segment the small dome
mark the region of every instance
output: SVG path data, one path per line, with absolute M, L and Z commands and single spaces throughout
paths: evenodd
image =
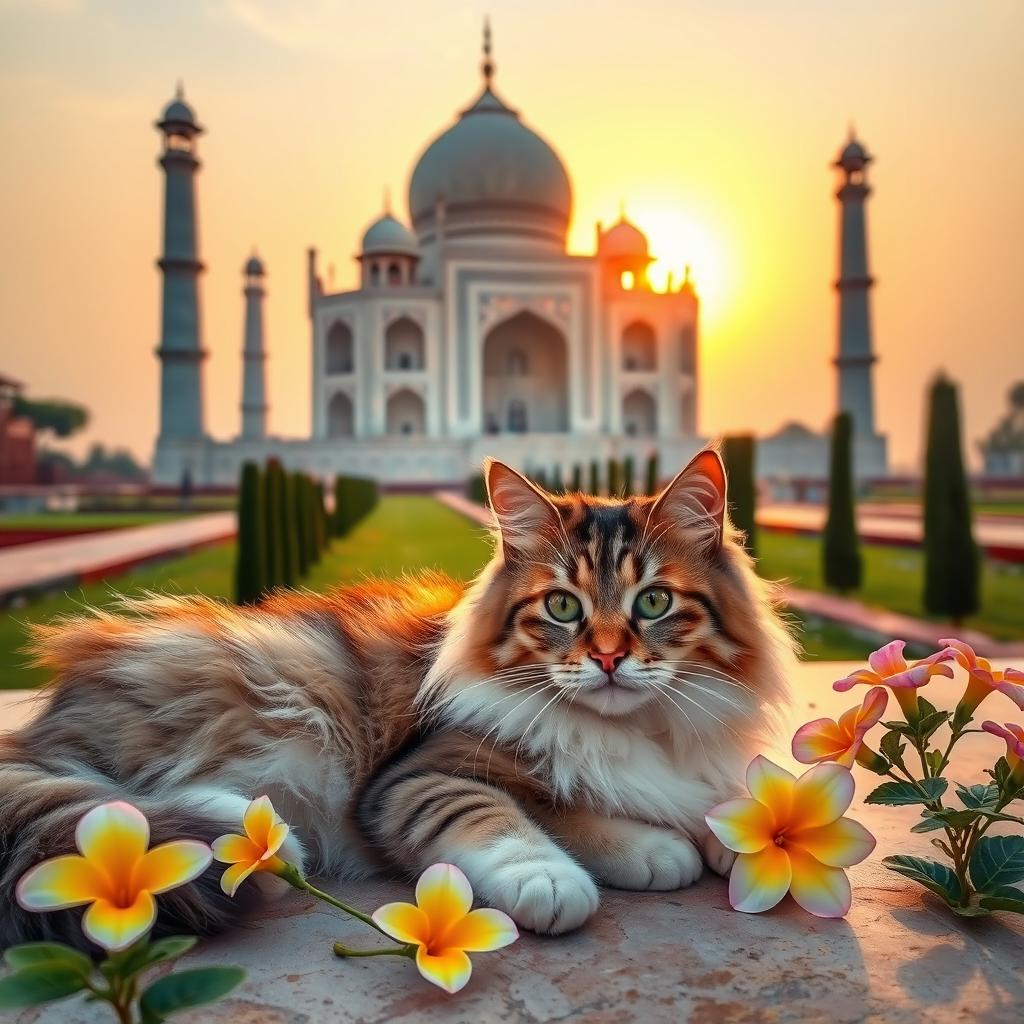
M 265 271 L 264 266 L 258 255 L 254 253 L 244 265 L 244 273 L 248 276 L 265 276 Z
M 851 134 L 849 140 L 841 151 L 836 162 L 837 166 L 853 170 L 859 170 L 872 160 L 863 144 Z
M 599 247 L 599 256 L 603 258 L 621 258 L 625 257 L 647 259 L 649 255 L 648 240 L 642 231 L 622 215 L 618 222 L 600 236 Z
M 164 108 L 157 126 L 163 127 L 174 126 L 189 126 L 197 132 L 202 130 L 196 118 L 194 110 L 184 99 L 183 87 L 179 84 L 174 99 Z
M 363 255 L 377 254 L 419 256 L 418 242 L 409 229 L 390 213 L 386 213 L 370 225 L 363 236 L 361 250 Z

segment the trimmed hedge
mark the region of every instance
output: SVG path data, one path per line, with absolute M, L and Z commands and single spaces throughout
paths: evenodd
M 746 549 L 751 555 L 755 554 L 757 537 L 756 522 L 755 441 L 753 435 L 732 435 L 724 438 L 722 452 L 728 483 L 729 509 L 731 521 L 744 533 Z
M 379 489 L 376 481 L 366 478 L 350 476 L 337 476 L 334 481 L 335 507 L 332 522 L 332 533 L 336 536 L 345 536 L 360 521 L 373 510 L 379 499 Z
M 254 604 L 261 600 L 267 590 L 267 564 L 266 499 L 264 475 L 256 463 L 246 462 L 242 468 L 238 500 L 238 535 L 235 574 L 235 601 L 239 604 Z

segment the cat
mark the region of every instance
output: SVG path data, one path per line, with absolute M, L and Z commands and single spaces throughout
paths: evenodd
M 280 854 L 308 873 L 361 878 L 382 870 L 412 878 L 432 862 L 453 862 L 465 872 L 481 904 L 505 910 L 523 928 L 554 935 L 581 926 L 598 908 L 598 884 L 630 890 L 672 890 L 693 884 L 706 865 L 726 875 L 734 857 L 708 831 L 703 816 L 711 806 L 740 792 L 742 770 L 768 734 L 772 713 L 783 705 L 794 645 L 727 516 L 725 470 L 715 449 L 701 451 L 659 496 L 618 499 L 547 494 L 501 462 L 489 461 L 484 470 L 496 528 L 494 558 L 468 587 L 434 573 L 344 586 L 326 594 L 278 593 L 256 607 L 237 608 L 201 597 L 132 599 L 116 613 L 98 610 L 35 631 L 34 657 L 54 673 L 40 715 L 19 731 L 0 737 L 0 947 L 37 938 L 83 943 L 76 909 L 31 915 L 18 908 L 13 893 L 20 874 L 45 857 L 73 851 L 75 823 L 87 810 L 110 799 L 128 800 L 148 816 L 154 843 L 188 836 L 206 841 L 237 829 L 250 798 L 266 793 L 293 830 Z M 213 933 L 239 920 L 265 898 L 270 875 L 227 898 L 212 867 L 198 881 L 160 896 L 157 932 Z

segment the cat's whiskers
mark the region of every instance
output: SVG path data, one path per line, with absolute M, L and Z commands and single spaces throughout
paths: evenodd
M 516 712 L 535 696 L 541 696 L 548 687 L 556 685 L 553 681 L 548 680 L 529 685 L 525 689 L 527 693 L 523 700 L 508 711 L 493 725 L 485 733 L 478 744 L 473 756 L 473 768 L 475 772 L 480 750 L 486 741 L 495 731 L 499 730 L 492 745 L 491 754 L 492 758 L 496 746 L 501 739 L 500 728 L 509 716 Z M 510 697 L 519 695 L 524 691 L 514 691 L 490 705 L 489 710 Z M 490 756 L 487 763 L 489 772 Z M 490 776 L 485 775 L 485 779 Z
M 671 691 L 695 706 L 699 710 L 715 721 L 728 731 L 741 740 L 743 736 L 727 723 L 715 715 L 698 701 L 694 699 L 683 691 L 671 686 L 667 683 L 661 682 L 659 686 Z
M 655 697 L 659 698 L 663 697 L 669 701 L 683 716 L 697 740 L 706 760 L 708 755 L 700 732 L 686 711 L 667 693 L 662 688 L 660 684 L 656 683 L 654 685 L 657 692 Z

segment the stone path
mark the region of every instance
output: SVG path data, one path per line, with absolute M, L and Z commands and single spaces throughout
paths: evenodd
M 857 767 L 858 791 L 850 814 L 868 826 L 880 841 L 870 860 L 850 870 L 855 902 L 847 920 L 825 921 L 808 916 L 787 898 L 777 909 L 755 917 L 730 910 L 724 880 L 708 876 L 686 892 L 641 894 L 606 891 L 598 914 L 580 931 L 558 939 L 527 936 L 501 952 L 474 956 L 474 975 L 464 992 L 452 998 L 421 980 L 411 964 L 384 958 L 342 962 L 330 954 L 333 940 L 368 946 L 376 939 L 366 928 L 290 892 L 251 928 L 200 945 L 184 964 L 240 964 L 249 970 L 248 980 L 226 1001 L 200 1013 L 175 1017 L 182 1024 L 606 1024 L 728 1024 L 977 1022 L 981 1024 L 1017 1024 L 1024 1004 L 1024 919 L 1006 914 L 975 920 L 956 919 L 928 892 L 881 867 L 881 856 L 898 852 L 930 856 L 928 837 L 906 832 L 918 815 L 913 808 L 866 807 L 861 802 L 877 779 Z M 794 680 L 795 704 L 785 719 L 775 760 L 794 769 L 785 742 L 798 724 L 825 714 L 834 716 L 857 701 L 855 695 L 832 692 L 830 682 L 851 671 L 850 664 L 803 664 Z M 18 1024 L 100 1024 L 108 1019 L 101 1010 L 74 1000 L 12 1018 Z M 367 910 L 393 899 L 410 899 L 409 885 L 374 880 L 327 887 Z M 974 781 L 1002 747 L 989 735 L 971 735 L 951 774 L 963 781 Z M 31 712 L 20 694 L 0 694 L 0 729 Z M 961 684 L 931 684 L 927 696 L 940 706 L 953 706 Z M 996 719 L 1020 720 L 1020 713 L 999 693 L 984 710 Z
M 883 506 L 875 505 L 868 507 L 859 507 L 857 514 L 858 532 L 863 541 L 873 543 L 918 546 L 922 538 L 922 524 L 919 510 L 888 510 Z M 975 538 L 988 556 L 1007 561 L 1024 562 L 1024 517 L 1007 517 L 980 516 L 975 523 Z M 791 503 L 766 506 L 758 509 L 756 519 L 759 526 L 768 529 L 817 534 L 821 532 L 826 518 L 826 509 L 820 505 Z
M 881 609 L 871 608 L 853 599 L 787 586 L 784 590 L 786 602 L 798 611 L 840 623 L 869 637 L 886 640 L 899 637 L 919 647 L 939 647 L 938 641 L 949 634 L 952 627 Z M 995 640 L 976 630 L 960 628 L 956 632 L 958 636 L 991 658 L 1024 657 L 1024 643 L 1007 643 Z M 454 510 L 487 527 L 491 527 L 491 515 L 487 509 L 457 493 L 444 491 L 437 492 L 436 497 Z
M 156 524 L 67 537 L 0 551 L 0 606 L 18 595 L 95 581 L 157 558 L 173 556 L 233 537 L 236 531 L 236 518 L 233 510 L 198 515 Z

